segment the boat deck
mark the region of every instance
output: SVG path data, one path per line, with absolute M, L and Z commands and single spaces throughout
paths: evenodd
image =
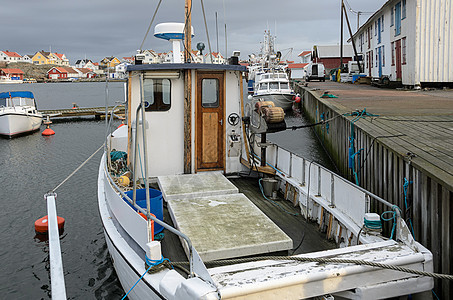
M 195 248 L 203 260 L 215 260 L 291 250 L 294 242 L 243 194 L 236 192 L 239 190 L 225 177 L 219 173 L 200 173 L 196 174 L 165 176 L 158 176 L 158 182 L 168 206 L 169 213 L 177 229 L 189 236 Z M 189 252 L 185 243 L 182 244 L 188 254 Z
M 188 235 L 202 258 L 206 260 L 233 257 L 275 253 L 292 255 L 336 248 L 335 244 L 326 240 L 325 235 L 319 232 L 316 225 L 305 221 L 301 216 L 291 215 L 300 213 L 298 207 L 294 208 L 289 201 L 276 200 L 274 204 L 264 199 L 260 191 L 257 178 L 234 178 L 222 182 L 216 192 L 212 181 L 220 183 L 218 176 L 210 174 L 212 180 L 204 180 L 200 182 L 200 187 L 193 190 L 196 196 L 191 199 L 192 205 L 187 205 L 188 194 L 179 199 L 171 196 L 179 193 L 184 194 L 180 188 L 188 182 L 181 182 L 181 178 L 161 177 L 159 182 L 160 188 L 167 200 L 164 215 L 165 221 L 180 229 L 184 233 Z M 178 236 L 166 231 L 162 244 L 162 252 L 173 261 L 187 261 L 187 257 Z M 206 247 L 213 247 L 213 238 L 218 236 L 231 240 L 228 244 L 232 247 L 208 251 Z M 250 213 L 265 225 L 260 225 L 265 229 L 246 232 L 241 227 L 247 228 L 252 220 Z M 232 214 L 235 223 L 227 224 L 231 232 L 218 232 L 223 225 L 218 222 L 232 222 L 230 218 L 223 218 L 218 216 L 228 211 Z M 190 222 L 196 223 L 203 222 L 207 224 L 202 230 L 198 227 L 190 228 Z M 178 186 L 179 191 L 168 188 L 171 186 Z M 248 207 L 251 211 L 241 211 L 244 206 Z M 186 191 L 193 188 L 193 185 L 187 185 Z M 211 217 L 207 211 L 214 213 L 215 217 Z M 205 220 L 195 220 L 193 218 L 204 218 Z M 193 178 L 182 174 L 188 179 L 193 180 Z M 188 216 L 185 220 L 183 215 Z M 203 201 L 207 205 L 202 205 Z M 221 193 L 226 191 L 230 193 Z

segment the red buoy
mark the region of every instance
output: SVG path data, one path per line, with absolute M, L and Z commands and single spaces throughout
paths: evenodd
M 56 133 L 50 128 L 46 128 L 42 133 L 43 136 L 48 136 L 53 135 Z
M 47 234 L 48 230 L 48 217 L 47 215 L 35 221 L 35 231 L 38 233 L 43 234 Z M 57 216 L 58 229 L 61 230 L 64 228 L 65 219 L 61 217 Z

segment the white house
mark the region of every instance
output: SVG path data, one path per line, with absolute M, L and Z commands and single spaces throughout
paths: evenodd
M 208 53 L 207 53 L 204 55 L 206 64 L 207 63 L 218 64 L 223 64 L 225 63 L 225 59 L 224 58 L 220 52 L 212 52 L 212 62 L 211 59 L 211 55 Z
M 35 55 L 24 55 L 23 57 L 22 55 L 21 62 L 33 63 L 32 58 Z
M 131 65 L 131 64 L 127 62 L 123 62 L 115 66 L 115 73 L 111 73 L 111 78 L 119 79 L 123 79 L 127 78 L 127 72 L 126 74 L 127 66 Z
M 299 62 L 304 63 L 310 63 L 312 59 L 312 51 L 308 50 L 305 50 L 303 51 L 297 56 L 300 57 L 301 61 Z
M 22 58 L 22 56 L 15 52 L 10 51 L 6 50 L 8 51 L 0 51 L 0 61 L 3 62 L 11 63 L 12 62 L 20 62 Z
M 377 78 L 387 77 L 392 81 L 401 81 L 403 85 L 418 86 L 433 83 L 453 83 L 453 34 L 453 23 L 451 17 L 452 0 L 389 0 L 360 27 L 353 37 L 359 52 L 363 53 L 365 57 L 365 71 L 370 77 Z

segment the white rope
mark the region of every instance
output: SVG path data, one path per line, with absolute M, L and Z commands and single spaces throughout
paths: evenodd
M 104 146 L 104 144 L 102 144 L 95 152 L 80 165 L 67 177 L 58 185 L 51 191 L 54 192 L 68 180 L 78 171 L 92 158 L 93 158 L 95 154 L 101 150 Z

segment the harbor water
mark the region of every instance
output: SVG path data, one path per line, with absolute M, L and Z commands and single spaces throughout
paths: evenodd
M 50 276 L 47 239 L 35 234 L 34 222 L 46 214 L 46 202 L 43 195 L 57 186 L 103 144 L 106 131 L 105 121 L 71 119 L 53 123 L 51 127 L 57 133 L 53 136 L 44 137 L 38 132 L 31 135 L 10 139 L 0 139 L 0 179 L 3 185 L 0 191 L 2 206 L 0 214 L 0 260 L 0 299 L 50 299 Z M 104 237 L 97 205 L 97 182 L 98 168 L 101 155 L 101 150 L 82 168 L 57 190 L 57 213 L 66 220 L 65 228 L 61 236 L 61 246 L 67 297 L 71 299 L 121 299 L 124 294 L 110 259 Z M 0 92 L 16 90 L 29 90 L 34 92 L 39 109 L 70 108 L 74 102 L 80 107 L 104 106 L 106 101 L 106 83 L 65 83 L 49 84 L 0 85 Z M 267 135 L 270 140 L 309 159 L 330 167 L 329 163 L 310 128 L 293 130 Z M 124 99 L 124 83 L 112 82 L 108 84 L 108 106 Z M 289 126 L 306 124 L 304 119 L 297 111 L 288 115 L 286 119 Z M 120 124 L 116 120 L 115 127 Z

